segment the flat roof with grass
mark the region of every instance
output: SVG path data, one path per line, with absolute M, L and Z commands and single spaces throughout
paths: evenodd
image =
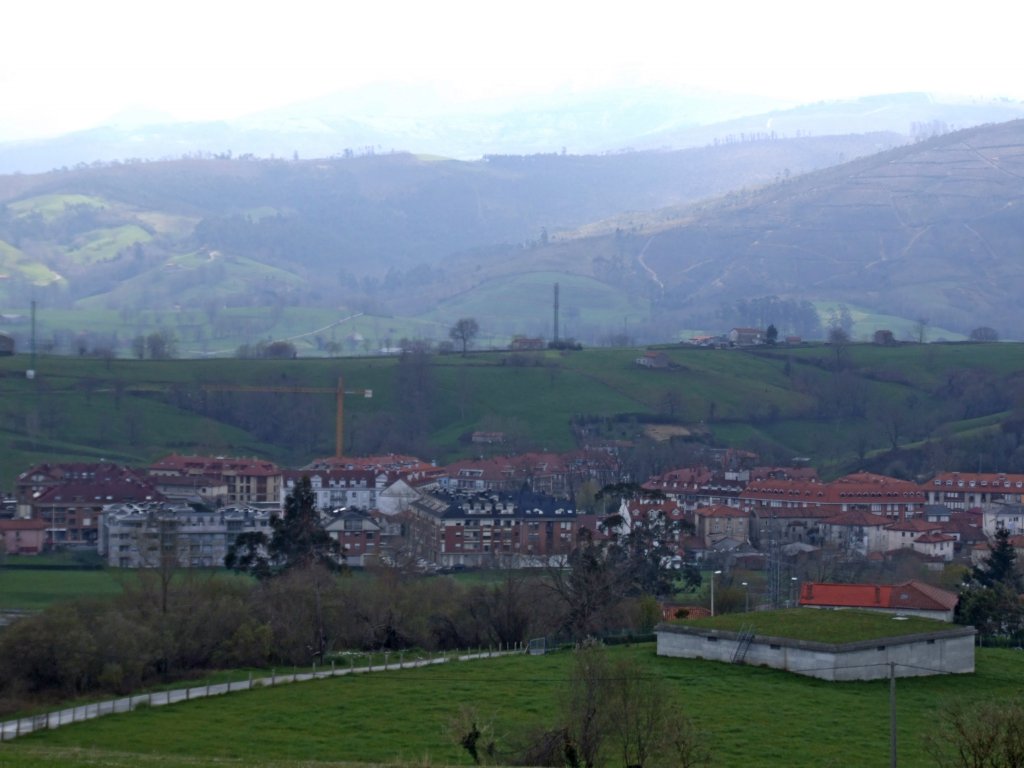
M 974 669 L 974 627 L 955 626 L 943 621 L 866 611 L 805 609 L 729 614 L 711 618 L 661 624 L 657 627 L 658 655 L 687 659 L 706 659 L 736 664 L 759 665 L 831 681 L 871 680 L 893 675 L 899 677 L 972 673 Z
M 885 638 L 938 632 L 953 628 L 948 623 L 931 619 L 909 616 L 901 616 L 867 611 L 796 608 L 781 610 L 723 614 L 719 616 L 695 619 L 684 619 L 668 622 L 670 626 L 691 627 L 695 629 L 739 632 L 748 629 L 757 635 L 831 644 L 843 644 Z

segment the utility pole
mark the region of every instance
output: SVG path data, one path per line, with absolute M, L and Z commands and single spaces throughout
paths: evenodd
M 559 282 L 554 284 L 553 309 L 553 340 L 556 344 L 559 340 Z
M 781 561 L 780 544 L 777 538 L 778 533 L 774 511 L 768 522 L 768 548 L 767 577 L 769 597 L 768 601 L 773 609 L 779 608 L 782 601 L 781 588 Z
M 890 662 L 890 750 L 890 768 L 897 768 L 897 734 L 896 711 L 896 687 L 895 666 L 895 662 Z
M 343 457 L 343 449 L 344 451 L 343 438 L 344 398 L 345 394 L 354 394 L 361 395 L 366 398 L 372 398 L 373 390 L 371 389 L 345 390 L 343 377 L 339 375 L 337 390 L 336 440 L 336 446 L 335 457 L 339 459 Z
M 31 331 L 30 344 L 31 358 L 30 367 L 27 373 L 27 378 L 31 380 L 35 378 L 36 362 L 36 353 L 37 349 L 36 342 L 36 302 L 33 298 L 31 302 Z

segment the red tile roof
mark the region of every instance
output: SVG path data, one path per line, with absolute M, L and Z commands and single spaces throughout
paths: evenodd
M 695 510 L 695 514 L 700 517 L 743 518 L 749 518 L 749 512 L 740 509 L 722 505 L 714 505 L 706 507 L 700 507 Z
M 927 484 L 933 488 L 968 488 L 997 490 L 1004 489 L 1024 490 L 1024 475 L 1018 474 L 992 473 L 971 473 L 948 472 L 936 474 L 931 482 Z
M 792 504 L 823 505 L 868 504 L 910 504 L 923 505 L 926 500 L 925 489 L 911 482 L 865 473 L 857 473 L 830 483 L 819 483 L 811 481 L 787 480 L 763 480 L 751 481 L 740 495 L 741 499 L 752 501 L 780 500 Z
M 915 580 L 894 585 L 844 584 L 809 582 L 801 585 L 800 606 L 858 608 L 875 608 L 940 611 L 953 610 L 958 600 L 958 595 Z
M 951 542 L 956 542 L 956 537 L 947 534 L 939 533 L 928 533 L 914 539 L 915 543 L 927 544 Z
M 892 524 L 892 519 L 887 517 L 864 510 L 851 510 L 825 519 L 821 521 L 824 524 L 838 526 L 882 527 Z
M 150 472 L 172 471 L 179 473 L 199 473 L 203 474 L 233 472 L 243 474 L 247 476 L 272 476 L 280 474 L 280 469 L 273 462 L 255 458 L 221 457 L 187 456 L 172 454 L 152 463 L 148 468 Z
M 902 520 L 891 523 L 889 530 L 900 532 L 903 531 L 922 534 L 927 533 L 941 531 L 943 526 L 940 522 L 930 522 L 920 519 L 912 519 L 910 520 Z
M 22 531 L 35 530 L 39 531 L 47 529 L 49 527 L 48 523 L 43 520 L 37 519 L 4 519 L 0 521 L 0 531 Z
M 688 467 L 674 470 L 649 478 L 642 487 L 649 490 L 668 490 L 681 487 L 691 487 L 711 482 L 714 478 L 713 472 L 705 467 Z
M 127 480 L 95 481 L 83 480 L 73 480 L 44 490 L 33 501 L 33 505 L 37 508 L 49 505 L 76 505 L 81 504 L 92 506 L 123 502 L 154 501 L 162 501 L 166 498 L 147 482 Z

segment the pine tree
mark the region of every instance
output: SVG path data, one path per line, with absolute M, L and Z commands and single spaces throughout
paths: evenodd
M 271 516 L 272 535 L 268 537 L 262 532 L 240 534 L 224 559 L 227 568 L 247 572 L 262 579 L 296 568 L 302 569 L 317 565 L 333 570 L 341 569 L 343 555 L 337 541 L 331 538 L 322 525 L 316 505 L 316 497 L 308 477 L 303 477 L 285 500 L 284 514 Z
M 992 587 L 1002 584 L 1010 587 L 1016 594 L 1021 591 L 1020 576 L 1017 570 L 1015 549 L 1010 541 L 1009 531 L 1005 528 L 999 528 L 996 532 L 994 542 L 990 544 L 990 553 L 984 560 L 972 569 L 972 578 L 984 587 Z

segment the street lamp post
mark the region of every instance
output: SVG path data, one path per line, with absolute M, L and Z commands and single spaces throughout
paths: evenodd
M 745 581 L 741 583 L 745 590 L 745 612 L 749 612 L 749 583 Z
M 720 570 L 714 570 L 712 574 L 711 581 L 711 592 L 710 611 L 712 618 L 715 614 L 715 576 L 720 574 L 723 572 Z

